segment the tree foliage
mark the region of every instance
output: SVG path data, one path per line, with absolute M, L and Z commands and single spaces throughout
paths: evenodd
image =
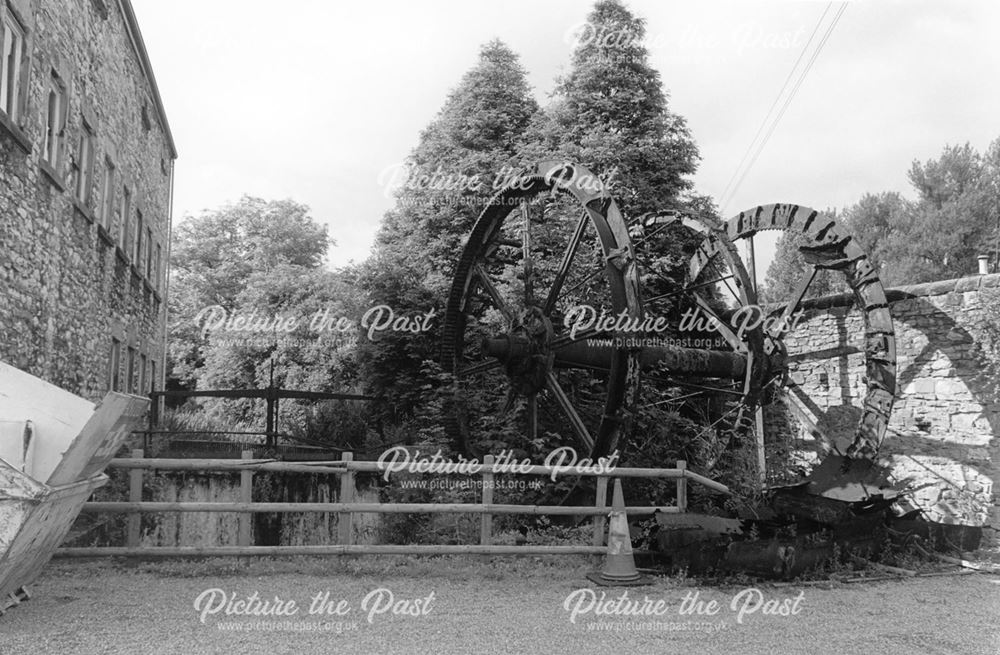
M 396 206 L 386 214 L 371 257 L 360 269 L 359 282 L 370 306 L 386 304 L 402 316 L 434 311 L 437 317 L 430 331 L 419 335 L 386 333 L 376 341 L 363 343 L 358 351 L 366 390 L 386 397 L 382 408 L 395 421 L 425 407 L 436 374 L 432 363 L 438 359 L 441 319 L 454 265 L 468 234 L 485 203 L 514 172 L 523 133 L 538 109 L 517 56 L 503 43 L 495 39 L 482 47 L 478 61 L 448 97 L 440 112 L 423 132 L 408 161 L 394 171 Z
M 923 162 L 913 161 L 907 177 L 917 196 L 915 201 L 906 200 L 899 192 L 867 193 L 856 203 L 843 210 L 842 222 L 876 265 L 885 286 L 898 286 L 959 277 L 976 273 L 978 255 L 990 255 L 995 267 L 1000 211 L 1000 138 L 982 155 L 969 144 L 945 147 L 939 157 Z M 778 243 L 778 249 L 767 275 L 767 297 L 776 299 L 788 294 L 805 269 L 805 264 L 795 246 L 794 237 L 785 235 Z M 840 290 L 819 284 L 816 292 Z

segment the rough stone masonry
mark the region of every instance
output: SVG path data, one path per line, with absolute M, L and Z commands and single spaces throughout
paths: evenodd
M 12 53 L 0 73 L 6 93 L 0 99 L 0 359 L 88 399 L 99 400 L 110 388 L 143 394 L 162 377 L 166 311 L 166 284 L 173 163 L 176 153 L 154 79 L 130 3 L 107 0 L 0 0 L 4 52 Z
M 881 450 L 897 479 L 911 479 L 913 505 L 923 508 L 932 521 L 1000 527 L 1000 515 L 994 493 L 1000 473 L 1000 420 L 1000 361 L 996 335 L 1000 333 L 1000 276 L 995 273 L 887 290 L 897 340 L 898 386 L 888 434 Z M 847 438 L 856 423 L 864 393 L 863 317 L 853 306 L 853 296 L 843 294 L 814 300 L 795 331 L 786 336 L 789 354 L 808 353 L 806 357 L 792 364 L 790 376 L 812 403 L 820 427 L 836 438 Z

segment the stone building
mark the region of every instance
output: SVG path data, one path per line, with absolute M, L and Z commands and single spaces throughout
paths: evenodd
M 0 0 L 0 315 L 0 360 L 96 401 L 111 389 L 141 394 L 162 386 L 165 353 L 167 274 L 170 232 L 173 170 L 176 151 L 144 44 L 129 0 Z

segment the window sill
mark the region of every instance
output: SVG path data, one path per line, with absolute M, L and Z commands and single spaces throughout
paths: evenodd
M 72 201 L 73 203 L 74 210 L 85 218 L 88 222 L 92 224 L 96 222 L 93 212 L 83 203 L 78 199 L 74 197 Z
M 0 131 L 6 132 L 26 155 L 30 154 L 32 150 L 31 141 L 25 133 L 11 121 L 9 117 L 6 113 L 0 112 Z
M 42 159 L 39 163 L 41 169 L 49 179 L 52 184 L 57 188 L 59 192 L 65 192 L 65 183 L 60 176 L 47 160 Z
M 114 247 L 114 243 L 113 239 L 106 229 L 103 225 L 98 224 L 98 234 L 101 240 L 109 247 Z

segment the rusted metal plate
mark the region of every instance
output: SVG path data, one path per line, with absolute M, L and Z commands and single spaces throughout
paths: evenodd
M 895 491 L 889 483 L 889 473 L 887 469 L 868 459 L 859 459 L 842 456 L 830 455 L 814 468 L 806 478 L 808 482 L 807 491 L 812 494 L 849 502 L 863 502 L 874 495 L 896 495 Z

